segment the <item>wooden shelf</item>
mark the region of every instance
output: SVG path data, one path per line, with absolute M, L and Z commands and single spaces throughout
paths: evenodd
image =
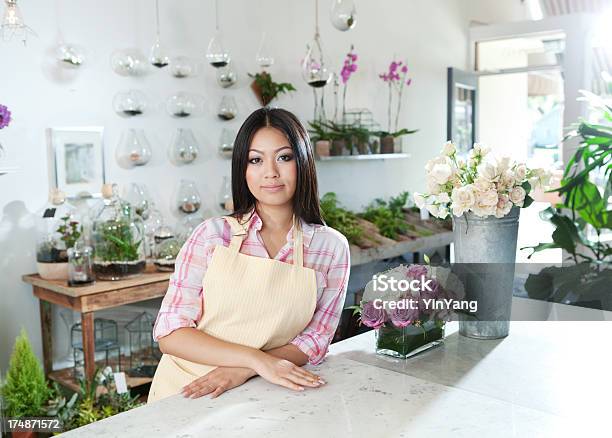
M 319 161 L 345 161 L 374 160 L 397 159 L 406 159 L 411 157 L 411 154 L 407 153 L 392 153 L 388 154 L 375 154 L 353 155 L 324 156 L 320 156 L 316 159 Z
M 453 242 L 453 231 L 449 231 L 426 236 L 424 236 L 398 242 L 394 244 L 364 249 L 351 245 L 351 266 L 356 266 L 383 259 L 400 256 L 407 253 L 417 252 L 428 249 L 446 246 Z

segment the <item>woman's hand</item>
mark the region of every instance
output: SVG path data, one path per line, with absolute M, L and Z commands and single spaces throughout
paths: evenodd
M 264 379 L 272 383 L 298 391 L 304 390 L 304 386 L 315 388 L 327 383 L 317 375 L 305 370 L 288 360 L 275 357 L 269 354 L 263 352 L 258 357 L 254 365 L 254 371 Z
M 254 371 L 248 368 L 230 367 L 217 367 L 212 371 L 203 376 L 198 378 L 182 388 L 181 393 L 184 397 L 191 398 L 197 398 L 212 393 L 210 398 L 216 398 L 224 392 L 234 388 L 243 384 L 250 378 L 256 375 Z

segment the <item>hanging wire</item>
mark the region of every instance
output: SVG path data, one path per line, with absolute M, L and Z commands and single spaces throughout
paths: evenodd
M 318 0 L 315 0 L 315 38 L 317 38 L 319 37 L 319 33 L 318 8 Z
M 157 36 L 159 39 L 160 33 L 160 25 L 159 6 L 159 0 L 156 0 L 155 5 L 156 3 L 156 22 Z
M 219 28 L 219 24 L 218 7 L 218 0 L 215 0 L 215 17 L 216 29 L 218 32 Z

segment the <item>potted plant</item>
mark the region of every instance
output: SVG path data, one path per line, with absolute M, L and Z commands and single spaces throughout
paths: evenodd
M 450 318 L 454 309 L 460 308 L 457 304 L 463 297 L 463 286 L 457 277 L 446 268 L 412 264 L 408 266 L 404 265 L 379 273 L 365 286 L 363 298 L 359 305 L 347 307 L 354 310 L 353 314 L 359 314 L 359 323 L 375 329 L 376 345 L 376 353 L 397 358 L 405 359 L 443 343 L 445 324 Z
M 371 204 L 367 206 L 365 211 L 358 215 L 361 217 L 375 224 L 382 235 L 394 240 L 398 240 L 400 234 L 404 234 L 409 229 L 409 225 L 405 219 L 403 208 L 408 198 L 409 194 L 406 190 L 395 197 L 391 197 L 389 202 L 379 198 L 374 200 Z
M 68 400 L 58 385 L 54 384 L 51 397 L 45 408 L 46 415 L 60 418 L 65 432 L 134 408 L 142 404 L 137 402 L 138 396 L 131 396 L 129 392 L 118 394 L 114 381 L 112 369 L 108 367 L 104 370 L 96 370 L 94 378 L 90 381 L 79 380 L 79 391 L 74 393 Z
M 15 342 L 4 383 L 1 388 L 1 393 L 6 405 L 6 416 L 15 418 L 24 417 L 35 417 L 43 414 L 43 408 L 50 394 L 42 368 L 33 351 L 26 332 L 22 329 Z M 23 437 L 34 436 L 34 432 L 13 432 L 13 437 Z
M 68 259 L 67 250 L 73 247 L 76 241 L 81 237 L 82 231 L 82 225 L 69 214 L 66 214 L 57 221 L 50 219 L 58 228 L 52 229 L 52 233 L 42 235 L 37 246 L 36 258 L 37 262 L 37 269 L 41 277 L 47 279 L 67 279 L 68 275 Z
M 389 95 L 387 112 L 388 118 L 388 130 L 380 132 L 381 142 L 381 153 L 389 153 L 400 152 L 398 140 L 402 135 L 410 134 L 416 132 L 415 130 L 398 129 L 401 110 L 403 92 L 405 87 L 411 85 L 412 79 L 407 77 L 408 73 L 408 69 L 407 64 L 401 61 L 398 62 L 394 60 L 390 63 L 387 72 L 385 72 L 378 75 L 388 86 Z M 394 95 L 396 101 L 395 112 L 392 111 L 393 101 Z
M 399 152 L 397 145 L 399 144 L 398 140 L 401 136 L 411 134 L 416 132 L 419 130 L 409 130 L 404 128 L 397 131 L 392 132 L 386 131 L 376 131 L 376 135 L 380 140 L 380 153 L 385 154 Z
M 565 251 L 573 265 L 558 267 L 552 266 L 528 277 L 525 287 L 529 297 L 563 303 L 596 302 L 601 309 L 602 301 L 608 300 L 608 305 L 612 304 L 612 298 L 608 292 L 612 278 L 612 244 L 604 238 L 612 229 L 612 212 L 607 201 L 612 195 L 612 175 L 610 168 L 612 161 L 612 106 L 610 102 L 590 93 L 582 91 L 591 108 L 599 111 L 601 123 L 597 124 L 581 121 L 575 130 L 568 135 L 565 140 L 579 138 L 580 145 L 566 166 L 560 186 L 550 192 L 556 192 L 563 197 L 563 202 L 540 213 L 540 217 L 552 223 L 556 227 L 552 234 L 552 241 L 520 249 L 531 249 L 533 254 L 546 249 L 559 248 Z
M 493 161 L 489 155 L 489 148 L 479 144 L 474 145 L 467 162 L 458 158 L 455 145 L 448 141 L 443 147 L 441 155 L 429 161 L 425 167 L 428 194 L 414 193 L 414 200 L 418 208 L 427 208 L 432 215 L 443 219 L 452 214 L 453 224 L 455 260 L 460 268 L 462 264 L 478 264 L 480 268 L 471 270 L 469 274 L 474 281 L 466 284 L 466 293 L 469 299 L 478 300 L 478 312 L 471 315 L 460 314 L 460 334 L 479 339 L 494 339 L 504 337 L 508 334 L 518 230 L 519 209 L 530 205 L 534 200 L 528 195 L 534 189 L 547 186 L 551 175 L 543 169 L 530 169 L 524 164 L 511 161 L 508 156 Z
M 308 121 L 309 128 L 309 132 L 311 137 L 311 141 L 315 146 L 315 151 L 318 157 L 325 156 L 329 156 L 330 154 L 332 136 L 328 129 L 319 121 Z
M 249 73 L 249 77 L 254 78 L 254 80 L 251 85 L 252 89 L 262 106 L 266 106 L 279 95 L 291 91 L 296 91 L 295 87 L 290 83 L 278 83 L 274 81 L 269 73 L 265 71 L 254 75 Z
M 332 192 L 328 192 L 321 198 L 320 203 L 323 218 L 327 225 L 335 229 L 345 236 L 350 244 L 357 244 L 363 233 L 362 229 L 360 228 L 357 216 L 353 213 L 339 206 L 336 194 Z

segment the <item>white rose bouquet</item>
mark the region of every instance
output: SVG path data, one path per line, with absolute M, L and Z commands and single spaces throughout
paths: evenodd
M 549 186 L 551 174 L 542 168 L 528 169 L 525 164 L 512 161 L 509 157 L 493 159 L 489 156 L 490 148 L 475 142 L 466 162 L 456 157 L 456 146 L 451 142 L 447 142 L 441 151 L 441 155 L 429 161 L 425 167 L 427 174 L 427 194 L 414 193 L 413 197 L 417 207 L 427 209 L 432 215 L 444 219 L 451 213 L 456 216 L 460 216 L 469 211 L 480 217 L 493 216 L 500 218 L 508 214 L 513 206 L 527 207 L 534 201 L 528 194 L 535 188 Z

